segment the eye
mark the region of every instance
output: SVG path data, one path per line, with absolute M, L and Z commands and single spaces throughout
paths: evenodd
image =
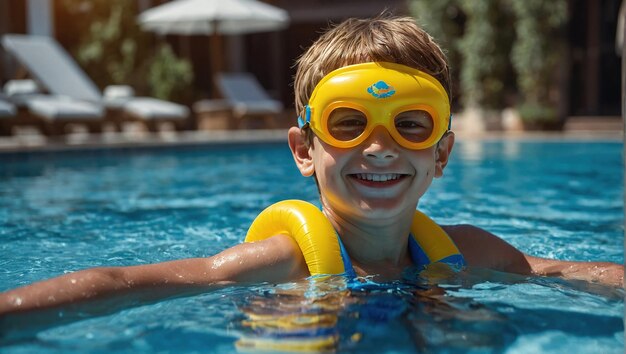
M 346 117 L 332 124 L 336 127 L 352 128 L 357 127 L 361 127 L 365 125 L 365 122 L 357 117 Z
M 331 111 L 327 124 L 328 130 L 333 137 L 339 140 L 346 141 L 351 140 L 359 136 L 364 131 L 367 124 L 367 117 L 361 112 L 357 110 L 349 108 L 339 108 Z
M 339 108 L 332 111 L 329 118 L 329 125 L 337 125 L 356 126 L 365 125 L 367 120 L 364 114 L 358 110 L 347 108 Z
M 405 129 L 408 128 L 426 128 L 425 124 L 422 123 L 422 122 L 410 120 L 403 120 L 396 122 L 396 127 Z
M 428 112 L 421 110 L 412 110 L 410 111 L 402 112 L 396 116 L 394 121 L 397 131 L 406 139 L 413 142 L 419 142 L 424 141 L 429 138 L 433 131 L 434 125 L 432 117 Z
M 395 126 L 398 128 L 417 128 L 432 129 L 433 125 L 433 121 L 432 118 L 428 112 L 421 110 L 413 110 L 400 113 L 395 118 Z

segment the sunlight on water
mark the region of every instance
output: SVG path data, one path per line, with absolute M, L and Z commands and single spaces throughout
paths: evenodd
M 207 352 L 228 353 L 262 347 L 277 349 L 305 344 L 344 352 L 367 353 L 459 352 L 504 353 L 623 352 L 623 291 L 595 284 L 511 275 L 479 269 L 472 269 L 433 281 L 413 274 L 402 282 L 346 287 L 345 279 L 338 276 L 326 281 L 222 288 L 202 294 L 148 304 L 100 317 L 79 313 L 85 320 L 43 330 L 33 339 L 3 345 L 0 351 L 51 353 L 76 351 L 111 352 Z M 143 264 L 190 257 L 206 257 L 241 242 L 252 219 L 265 207 L 282 199 L 302 199 L 319 204 L 314 181 L 300 176 L 285 145 L 169 150 L 0 156 L 0 291 L 86 267 Z M 623 261 L 623 172 L 621 143 L 535 143 L 516 141 L 512 142 L 465 142 L 457 144 L 444 178 L 436 180 L 420 202 L 420 208 L 442 224 L 471 223 L 491 231 L 522 250 L 533 255 L 573 260 Z

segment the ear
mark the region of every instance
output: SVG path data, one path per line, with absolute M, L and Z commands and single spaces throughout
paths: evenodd
M 443 176 L 443 171 L 447 164 L 454 144 L 455 138 L 453 131 L 449 131 L 441 138 L 436 147 L 435 158 L 435 177 L 438 178 Z
M 288 132 L 288 143 L 295 162 L 302 175 L 306 177 L 310 177 L 314 174 L 315 170 L 312 157 L 310 151 L 310 147 L 306 144 L 304 135 L 303 135 L 299 127 L 291 127 Z

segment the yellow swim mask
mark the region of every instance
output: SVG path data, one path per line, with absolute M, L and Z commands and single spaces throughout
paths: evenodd
M 396 142 L 405 148 L 417 150 L 434 146 L 449 128 L 450 120 L 450 107 L 447 93 L 440 83 L 433 77 L 419 70 L 399 64 L 383 62 L 371 62 L 343 67 L 328 74 L 317 84 L 305 109 L 305 116 L 298 118 L 300 129 L 308 124 L 318 137 L 327 144 L 341 148 L 350 148 L 361 144 L 378 125 L 385 127 Z

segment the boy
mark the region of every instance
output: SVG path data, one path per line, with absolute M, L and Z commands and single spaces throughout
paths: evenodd
M 455 136 L 449 129 L 449 70 L 445 56 L 429 35 L 419 28 L 411 18 L 381 17 L 367 20 L 347 20 L 321 36 L 299 60 L 295 80 L 296 108 L 300 115 L 301 128 L 293 127 L 288 131 L 288 142 L 297 166 L 303 176 L 314 176 L 318 185 L 323 212 L 338 234 L 357 276 L 372 275 L 378 280 L 399 279 L 403 270 L 414 263 L 407 246 L 411 223 L 419 199 L 427 190 L 433 178 L 441 177 L 453 147 Z M 240 244 L 206 259 L 187 259 L 149 265 L 87 269 L 5 292 L 0 295 L 0 315 L 55 308 L 88 300 L 117 297 L 157 298 L 234 282 L 283 282 L 305 278 L 310 274 L 299 246 L 288 235 L 276 235 L 263 241 Z M 471 225 L 441 226 L 456 245 L 468 265 L 521 274 L 558 276 L 622 286 L 624 272 L 622 266 L 610 263 L 589 263 L 556 261 L 526 255 L 492 234 Z M 415 80 L 414 92 L 401 92 L 385 73 Z M 350 89 L 368 75 L 385 74 L 362 88 L 372 97 L 363 99 Z

